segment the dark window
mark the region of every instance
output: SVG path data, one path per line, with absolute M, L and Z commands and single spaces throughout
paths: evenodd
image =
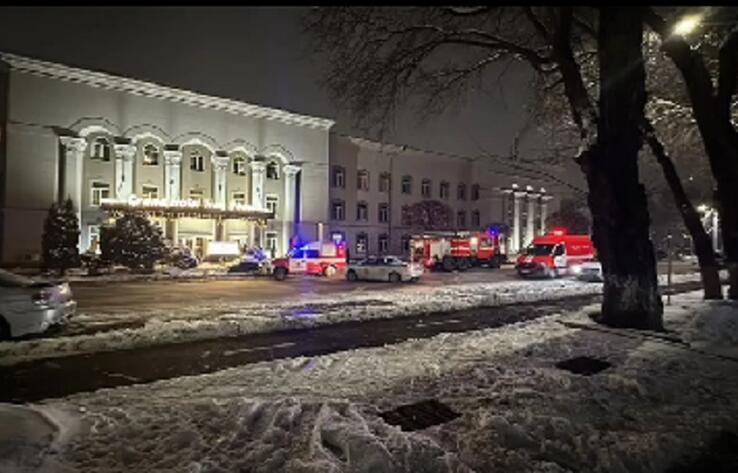
M 345 188 L 345 169 L 341 166 L 333 166 L 332 171 L 332 186 L 339 188 Z
M 478 210 L 474 210 L 471 214 L 471 225 L 474 227 L 479 227 L 480 225 L 480 213 Z
M 432 183 L 430 179 L 423 179 L 422 183 L 421 184 L 421 193 L 422 197 L 426 198 L 430 198 L 431 197 L 432 187 Z
M 344 201 L 334 201 L 332 204 L 332 216 L 333 220 L 345 220 L 345 206 Z
M 366 253 L 368 249 L 367 247 L 368 239 L 366 234 L 364 233 L 358 233 L 356 239 L 356 243 L 355 248 L 357 253 Z
M 152 144 L 148 144 L 144 147 L 143 154 L 143 160 L 142 164 L 146 166 L 155 166 L 159 164 L 159 157 L 160 153 L 158 148 Z
M 379 222 L 384 223 L 388 222 L 389 220 L 389 208 L 388 204 L 380 204 L 378 207 L 378 218 Z
M 457 213 L 457 227 L 462 228 L 466 226 L 466 212 L 464 211 L 460 211 L 458 212 Z
M 359 202 L 358 204 L 357 202 L 357 207 L 356 220 L 361 221 L 367 221 L 368 219 L 368 204 L 365 202 Z
M 410 176 L 404 176 L 402 177 L 401 186 L 401 192 L 404 194 L 412 194 L 412 177 Z
M 357 174 L 357 190 L 369 191 L 369 172 L 365 170 L 360 170 Z
M 381 253 L 386 253 L 388 250 L 388 246 L 389 242 L 388 237 L 386 234 L 380 234 L 378 238 L 378 252 Z
M 246 175 L 246 168 L 247 164 L 246 159 L 240 156 L 238 156 L 233 158 L 232 165 L 232 172 L 237 175 L 243 176 Z
M 449 183 L 444 181 L 440 183 L 439 193 L 439 197 L 442 199 L 448 199 L 449 197 L 450 186 Z
M 91 159 L 106 161 L 110 161 L 112 152 L 110 142 L 105 138 L 100 137 L 95 139 L 92 145 Z
M 379 181 L 379 192 L 389 192 L 390 188 L 391 176 L 390 174 L 385 172 L 381 174 Z
M 464 184 L 459 184 L 457 188 L 457 199 L 460 200 L 466 200 L 466 185 Z
M 190 169 L 194 171 L 200 172 L 204 172 L 204 158 L 202 154 L 198 151 L 193 151 L 190 156 Z
M 475 201 L 479 200 L 480 196 L 480 189 L 478 184 L 474 184 L 471 188 L 471 201 Z

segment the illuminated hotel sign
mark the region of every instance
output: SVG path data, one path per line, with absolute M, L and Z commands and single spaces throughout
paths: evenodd
M 107 198 L 101 199 L 100 208 L 113 212 L 134 211 L 138 210 L 154 216 L 235 219 L 247 219 L 262 220 L 274 218 L 273 212 L 267 208 L 232 202 L 229 209 L 223 204 L 215 203 L 209 200 L 202 201 L 193 199 L 177 200 L 144 198 L 140 198 L 134 195 L 127 199 L 117 199 Z

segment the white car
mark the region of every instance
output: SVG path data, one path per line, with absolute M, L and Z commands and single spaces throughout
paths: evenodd
M 370 280 L 396 282 L 407 281 L 417 281 L 424 271 L 423 265 L 416 263 L 411 263 L 405 262 L 398 258 L 393 256 L 388 256 L 384 257 L 369 257 L 357 263 L 349 264 L 346 273 L 346 277 L 348 281 Z
M 594 282 L 602 282 L 604 281 L 601 263 L 596 259 L 591 259 L 581 263 L 580 265 L 572 268 L 574 272 L 579 280 Z
M 41 333 L 53 326 L 64 324 L 68 318 L 73 316 L 76 310 L 76 303 L 72 298 L 72 292 L 67 282 L 38 282 L 31 279 L 2 270 L 0 270 L 0 340 L 35 333 Z

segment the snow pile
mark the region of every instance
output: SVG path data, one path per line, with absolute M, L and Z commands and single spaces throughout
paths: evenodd
M 487 330 L 449 334 L 382 347 L 336 353 L 325 356 L 264 362 L 205 375 L 88 393 L 45 403 L 42 407 L 79 412 L 79 422 L 88 426 L 47 457 L 65 471 L 299 472 L 558 472 L 571 471 L 616 472 L 664 471 L 685 454 L 694 454 L 721 430 L 738 428 L 738 365 L 646 333 L 590 326 L 584 311 Z M 380 411 L 434 397 L 462 415 L 451 422 L 409 433 L 386 423 L 377 415 Z M 665 323 L 676 337 L 703 326 L 694 319 L 713 320 L 707 313 L 721 309 L 699 309 L 696 295 L 674 296 Z M 585 354 L 612 362 L 612 367 L 589 378 L 555 368 L 557 361 Z M 727 325 L 734 337 L 738 336 L 734 325 Z M 576 329 L 561 322 L 582 324 Z
M 144 327 L 132 329 L 123 329 L 93 334 L 0 343 L 0 365 L 9 365 L 28 360 L 74 354 L 135 348 L 167 343 L 174 343 L 291 329 L 302 329 L 350 321 L 409 316 L 437 312 L 559 299 L 566 297 L 600 294 L 602 290 L 602 283 L 587 283 L 572 279 L 558 279 L 451 285 L 442 287 L 420 287 L 409 285 L 398 291 L 386 292 L 352 292 L 325 296 L 309 297 L 307 301 L 268 303 L 214 304 L 184 308 L 176 312 L 158 310 L 148 314 Z M 700 280 L 698 274 L 674 275 L 674 283 Z M 97 319 L 109 320 L 111 314 L 79 314 L 91 324 Z M 125 319 L 129 315 L 116 313 L 117 318 Z M 140 318 L 142 314 L 138 312 L 129 316 Z

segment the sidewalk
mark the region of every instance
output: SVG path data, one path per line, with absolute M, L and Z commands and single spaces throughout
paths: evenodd
M 31 471 L 170 471 L 205 472 L 246 470 L 264 472 L 567 472 L 660 472 L 679 463 L 693 462 L 718 437 L 731 439 L 738 427 L 738 304 L 727 302 L 702 302 L 700 292 L 674 296 L 665 313 L 666 335 L 604 328 L 591 323 L 586 311 L 543 318 L 498 329 L 444 335 L 378 348 L 356 350 L 318 357 L 265 362 L 210 374 L 83 394 L 34 406 L 64 435 L 53 444 L 32 431 L 19 454 L 6 457 L 13 466 L 24 461 Z M 384 421 L 378 414 L 404 404 L 435 398 L 460 416 L 440 425 L 407 432 Z M 589 377 L 558 369 L 555 363 L 578 356 L 589 356 L 611 363 L 610 367 Z M 41 461 L 30 454 L 47 452 Z

